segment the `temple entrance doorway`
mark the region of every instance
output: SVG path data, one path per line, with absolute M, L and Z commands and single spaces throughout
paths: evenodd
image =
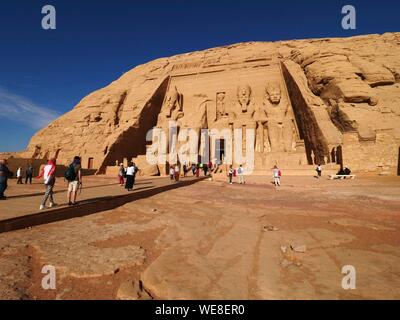
M 94 159 L 93 158 L 89 158 L 88 160 L 88 164 L 87 168 L 89 169 L 93 169 L 93 161 Z
M 215 142 L 215 156 L 218 162 L 222 164 L 225 158 L 225 139 L 216 139 Z

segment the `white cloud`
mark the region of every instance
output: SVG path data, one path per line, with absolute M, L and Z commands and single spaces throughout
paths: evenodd
M 40 129 L 47 126 L 50 122 L 59 117 L 58 113 L 50 109 L 39 106 L 28 99 L 22 96 L 17 95 L 10 92 L 4 88 L 0 86 L 0 118 L 4 118 L 8 119 L 25 124 L 34 129 Z

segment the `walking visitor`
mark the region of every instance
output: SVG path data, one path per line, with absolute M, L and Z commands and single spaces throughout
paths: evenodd
M 239 180 L 239 184 L 245 184 L 244 175 L 244 170 L 242 166 L 241 164 L 237 170 L 237 172 Z
M 18 167 L 17 172 L 17 184 L 23 184 L 22 179 L 22 168 L 20 167 Z
M 126 180 L 125 189 L 129 190 L 127 191 L 132 191 L 134 184 L 134 180 L 135 168 L 133 162 L 130 162 L 126 170 Z
M 12 173 L 10 171 L 7 166 L 7 160 L 3 159 L 1 160 L 0 161 L 0 200 L 6 200 L 6 197 L 4 193 L 7 188 L 8 184 L 7 185 L 8 180 L 12 175 Z
M 281 170 L 275 165 L 273 169 L 273 173 L 274 185 L 277 186 L 281 186 L 281 181 L 280 183 L 281 175 Z
M 29 164 L 26 170 L 25 177 L 25 184 L 29 183 L 28 182 L 28 180 L 30 184 L 32 184 L 33 172 L 33 168 L 32 164 Z
M 49 207 L 51 208 L 55 206 L 57 206 L 56 205 L 53 198 L 53 191 L 56 179 L 55 177 L 56 169 L 56 159 L 53 158 L 48 161 L 47 165 L 44 166 L 39 175 L 37 178 L 39 179 L 39 178 L 43 177 L 45 188 L 45 194 L 39 209 L 41 210 L 45 209 L 46 204 L 47 200 L 50 200 L 50 204 Z
M 126 175 L 125 169 L 123 164 L 121 163 L 118 170 L 118 177 L 120 186 L 124 186 L 125 182 L 125 179 L 124 179 Z
M 67 195 L 68 205 L 72 206 L 77 204 L 76 200 L 79 187 L 80 188 L 82 188 L 82 176 L 81 159 L 79 156 L 75 156 L 73 161 L 69 166 L 66 172 L 65 173 L 65 178 L 68 182 L 68 191 Z

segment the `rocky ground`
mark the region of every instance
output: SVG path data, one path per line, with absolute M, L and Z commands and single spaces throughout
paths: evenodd
M 308 177 L 286 177 L 281 188 L 275 189 L 267 177 L 248 177 L 246 185 L 228 185 L 224 179 L 200 182 L 191 186 L 168 191 L 149 198 L 130 203 L 115 210 L 0 235 L 0 299 L 255 299 L 400 299 L 400 177 L 358 177 L 354 180 L 338 181 Z M 44 290 L 41 285 L 44 276 L 41 272 L 44 264 L 56 267 L 56 290 Z M 356 271 L 356 290 L 342 289 L 342 268 L 346 265 L 353 265 Z

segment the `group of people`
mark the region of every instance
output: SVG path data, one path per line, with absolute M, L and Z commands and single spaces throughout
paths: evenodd
M 64 178 L 68 184 L 67 197 L 68 205 L 73 206 L 77 204 L 77 200 L 78 190 L 82 188 L 83 181 L 82 176 L 82 172 L 81 159 L 79 156 L 75 156 L 72 162 L 68 167 L 64 174 Z M 37 178 L 38 179 L 42 178 L 45 186 L 45 194 L 40 206 L 39 210 L 45 210 L 47 201 L 49 200 L 49 208 L 56 206 L 53 195 L 54 195 L 54 188 L 56 181 L 56 158 L 51 158 L 43 168 Z
M 351 175 L 351 171 L 349 167 L 346 165 L 343 169 L 343 166 L 341 165 L 339 170 L 336 174 L 336 176 L 349 176 Z M 319 163 L 316 168 L 317 175 L 316 178 L 321 178 L 322 176 L 322 167 Z
M 210 161 L 209 163 L 192 163 L 188 165 L 186 163 L 181 166 L 180 162 L 176 164 L 171 164 L 169 167 L 169 174 L 171 181 L 179 181 L 179 180 L 182 173 L 184 177 L 187 177 L 189 172 L 191 172 L 193 176 L 200 177 L 201 174 L 205 176 L 207 176 L 216 171 L 219 167 L 218 165 L 214 164 Z
M 232 165 L 230 165 L 227 173 L 228 179 L 229 184 L 233 184 L 233 179 L 234 177 L 238 177 L 238 180 L 239 184 L 244 184 L 246 183 L 244 177 L 244 169 L 241 164 L 237 169 L 234 169 Z
M 25 171 L 25 183 L 26 185 L 29 181 L 29 184 L 32 184 L 33 175 L 33 171 L 34 169 L 32 164 L 28 164 L 28 165 Z M 23 180 L 22 167 L 18 167 L 16 174 L 17 180 L 17 184 L 23 184 Z
M 56 181 L 56 158 L 52 158 L 47 161 L 47 164 L 43 166 L 39 174 L 36 178 L 39 179 L 43 178 L 43 182 L 45 187 L 45 192 L 44 197 L 40 205 L 39 209 L 42 210 L 46 208 L 46 204 L 49 200 L 49 207 L 51 208 L 57 205 L 54 200 L 54 188 Z M 64 175 L 65 180 L 68 182 L 68 188 L 67 195 L 68 205 L 72 206 L 77 204 L 77 196 L 79 188 L 82 188 L 82 174 L 81 159 L 79 156 L 75 156 L 72 162 L 68 167 Z M 0 200 L 6 200 L 5 192 L 8 186 L 8 179 L 14 175 L 7 166 L 7 160 L 3 159 L 0 162 Z M 30 163 L 26 170 L 25 183 L 30 183 L 31 185 L 34 171 L 33 167 Z M 22 168 L 18 167 L 16 175 L 17 179 L 17 184 L 22 184 Z
M 135 163 L 131 162 L 130 162 L 126 169 L 122 163 L 120 164 L 118 172 L 118 177 L 120 186 L 125 186 L 125 187 L 128 191 L 132 191 L 135 184 L 136 175 L 139 170 Z

